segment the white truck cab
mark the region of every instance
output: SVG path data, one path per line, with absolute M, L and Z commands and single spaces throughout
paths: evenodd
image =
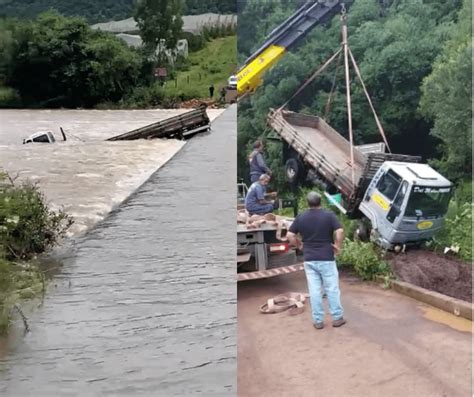
M 387 161 L 379 169 L 371 181 L 359 206 L 360 211 L 369 219 L 372 225 L 372 236 L 378 244 L 387 249 L 391 249 L 398 245 L 415 244 L 428 240 L 442 227 L 444 218 L 448 209 L 449 202 L 453 189 L 452 183 L 427 164 Z

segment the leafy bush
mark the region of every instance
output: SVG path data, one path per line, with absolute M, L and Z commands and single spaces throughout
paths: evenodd
M 444 226 L 434 237 L 432 241 L 428 243 L 428 247 L 433 249 L 442 251 L 447 247 L 459 247 L 459 256 L 464 260 L 468 262 L 472 262 L 472 213 L 473 209 L 472 200 L 472 181 L 466 181 L 461 183 L 456 188 L 455 194 L 450 202 Z
M 142 108 L 153 106 L 153 107 L 161 105 L 165 96 L 163 88 L 158 84 L 154 84 L 148 87 L 142 86 L 136 87 L 131 94 L 122 101 L 122 105 L 127 108 L 131 107 Z
M 443 229 L 435 235 L 431 244 L 436 249 L 444 250 L 445 247 L 459 247 L 459 256 L 464 260 L 470 262 L 473 260 L 472 245 L 472 218 L 473 204 L 467 202 L 459 204 L 455 201 L 453 201 L 448 212 Z
M 5 334 L 9 328 L 12 311 L 19 299 L 33 297 L 44 290 L 44 278 L 38 264 L 30 260 L 38 254 L 43 253 L 57 243 L 72 223 L 72 219 L 62 211 L 56 212 L 51 211 L 46 205 L 44 197 L 35 185 L 27 184 L 16 186 L 8 182 L 8 175 L 0 171 L 0 335 Z
M 72 224 L 72 219 L 62 211 L 54 212 L 47 207 L 44 197 L 35 185 L 26 183 L 20 186 L 4 186 L 0 188 L 0 248 L 3 252 L 5 260 L 27 260 L 38 254 L 42 253 L 54 246 Z
M 205 47 L 206 41 L 202 35 L 195 35 L 189 32 L 183 32 L 181 37 L 187 40 L 188 44 L 188 48 L 190 52 L 194 52 L 202 49 Z
M 20 107 L 21 105 L 21 100 L 18 94 L 18 92 L 11 88 L 7 87 L 2 87 L 0 84 L 0 108 Z
M 210 24 L 208 23 L 203 25 L 201 31 L 201 35 L 205 41 L 209 41 L 213 39 L 234 35 L 236 34 L 237 26 L 236 24 L 228 21 L 222 21 L 219 19 L 214 23 Z
M 365 243 L 357 240 L 353 241 L 346 239 L 341 254 L 335 259 L 340 266 L 348 266 L 353 267 L 356 273 L 364 280 L 372 280 L 377 275 L 390 274 L 390 268 L 388 264 L 380 258 L 379 254 L 376 252 L 372 243 Z

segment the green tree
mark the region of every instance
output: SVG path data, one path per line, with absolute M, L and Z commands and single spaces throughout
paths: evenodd
M 12 31 L 15 43 L 11 51 L 11 61 L 5 68 L 5 83 L 19 91 L 24 106 L 47 106 L 90 107 L 102 101 L 117 101 L 135 86 L 140 76 L 141 58 L 136 52 L 128 48 L 122 41 L 107 33 L 92 30 L 82 18 L 66 18 L 53 11 L 40 14 L 36 21 L 26 22 Z
M 162 51 L 160 43 L 164 40 L 164 49 L 174 49 L 180 36 L 181 36 L 183 23 L 181 16 L 182 4 L 182 0 L 138 0 L 135 7 L 133 15 L 137 23 L 144 46 L 148 54 L 154 54 L 157 48 L 160 48 L 159 57 L 159 62 L 163 61 Z
M 433 65 L 433 71 L 423 81 L 422 90 L 421 111 L 434 122 L 431 133 L 442 141 L 442 159 L 437 163 L 449 177 L 455 180 L 470 177 L 472 169 L 472 158 L 471 154 L 472 142 L 472 49 L 471 20 L 472 4 L 470 0 L 465 0 L 463 7 L 459 14 L 459 21 L 452 29 L 452 37 L 446 42 L 442 53 Z

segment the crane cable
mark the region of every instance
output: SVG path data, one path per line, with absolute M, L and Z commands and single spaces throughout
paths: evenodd
M 365 94 L 370 107 L 374 116 L 375 121 L 380 133 L 389 152 L 390 154 L 391 150 L 386 137 L 385 133 L 371 100 L 370 95 L 369 95 L 363 80 L 359 69 L 351 50 L 349 49 L 348 48 L 349 53 L 354 69 L 359 80 L 361 84 Z
M 342 45 L 343 50 L 344 48 L 344 63 L 345 71 L 346 93 L 346 98 L 348 118 L 348 127 L 350 146 L 350 155 L 351 175 L 351 179 L 353 187 L 355 187 L 355 173 L 354 150 L 353 134 L 352 125 L 352 118 L 351 97 L 350 84 L 349 63 L 348 48 L 347 25 L 347 20 L 346 15 L 345 8 L 341 14 Z
M 334 59 L 341 53 L 342 49 L 342 47 L 341 47 L 317 70 L 313 73 L 287 101 L 276 110 L 279 111 L 286 107 L 289 103 L 292 100 L 304 90 L 315 78 L 320 75 Z
M 339 57 L 338 57 L 334 76 L 330 93 L 325 107 L 325 111 L 324 120 L 328 123 L 330 122 L 328 117 L 331 110 L 331 105 L 333 100 L 335 96 L 337 74 L 339 70 L 340 63 L 342 55 L 342 53 L 339 53 Z

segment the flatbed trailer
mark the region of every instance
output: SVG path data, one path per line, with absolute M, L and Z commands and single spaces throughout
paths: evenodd
M 290 246 L 286 240 L 286 234 L 294 218 L 278 216 L 272 216 L 276 221 L 270 220 L 258 225 L 237 222 L 237 263 L 238 281 L 250 280 L 261 278 L 265 278 L 300 270 L 302 269 L 296 265 L 297 257 L 295 248 Z M 238 183 L 237 207 L 238 213 L 245 213 L 244 200 L 248 190 L 247 186 L 243 183 Z M 282 205 L 287 201 L 288 206 L 293 205 L 293 200 L 286 200 L 280 200 Z

